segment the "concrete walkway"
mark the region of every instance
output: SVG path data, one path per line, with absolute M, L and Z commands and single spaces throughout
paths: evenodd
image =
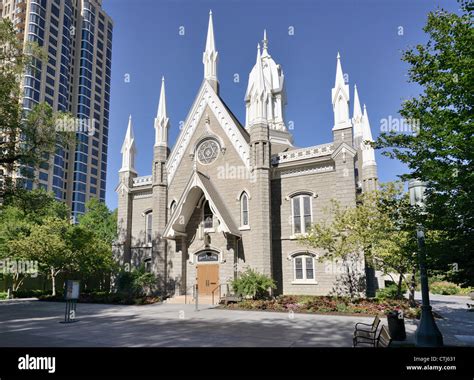
M 444 319 L 436 320 L 438 326 L 443 335 L 445 345 L 468 346 L 474 346 L 474 311 L 469 312 L 467 304 L 474 304 L 473 300 L 466 296 L 457 296 L 435 295 L 430 294 L 430 303 L 433 309 L 441 315 Z M 421 292 L 415 292 L 415 298 L 421 301 Z
M 290 347 L 294 346 L 331 347 L 351 346 L 353 329 L 356 322 L 370 323 L 373 318 L 342 316 L 294 314 L 267 312 L 241 311 L 216 309 L 211 306 L 201 306 L 201 310 L 196 312 L 193 305 L 158 304 L 143 306 L 126 306 L 87 304 L 77 304 L 77 322 L 70 324 L 59 323 L 64 317 L 64 303 L 32 301 L 0 302 L 0 346 L 63 346 L 68 347 L 119 346 L 150 347 L 154 346 L 201 347 Z M 410 337 L 416 328 L 412 321 L 407 321 L 407 332 Z
M 352 316 L 338 316 L 226 310 L 218 309 L 209 305 L 200 307 L 200 311 L 194 311 L 194 305 L 160 304 L 141 306 L 129 306 L 86 304 L 77 304 L 77 316 L 78 322 L 69 324 L 58 323 L 64 319 L 65 303 L 43 302 L 32 300 L 13 301 L 0 302 L 0 346 L 5 347 L 17 346 L 72 347 L 150 347 L 154 346 L 199 347 L 351 347 L 354 324 L 358 322 L 371 323 L 372 318 Z M 474 346 L 474 312 L 467 312 L 468 297 L 438 296 L 431 296 L 433 308 L 445 318 L 436 321 L 443 334 L 446 345 Z M 407 340 L 404 344 L 414 342 L 414 333 L 416 329 L 416 321 L 406 319 Z M 386 324 L 386 319 L 382 317 L 382 322 Z

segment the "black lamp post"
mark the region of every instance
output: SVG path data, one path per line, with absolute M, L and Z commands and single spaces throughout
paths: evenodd
M 429 289 L 426 265 L 425 238 L 423 226 L 420 223 L 417 227 L 418 255 L 419 261 L 421 289 L 422 297 L 421 316 L 419 325 L 415 335 L 415 342 L 417 346 L 426 347 L 438 347 L 443 346 L 443 338 L 433 316 L 429 298 Z M 411 206 L 417 206 L 424 207 L 424 192 L 426 188 L 426 183 L 415 179 L 411 179 L 408 184 Z

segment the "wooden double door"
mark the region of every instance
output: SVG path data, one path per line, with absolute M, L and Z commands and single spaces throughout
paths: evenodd
M 218 294 L 218 289 L 216 289 L 219 284 L 219 264 L 202 264 L 197 266 L 197 279 L 198 289 L 199 295 L 211 295 L 215 289 L 215 294 Z

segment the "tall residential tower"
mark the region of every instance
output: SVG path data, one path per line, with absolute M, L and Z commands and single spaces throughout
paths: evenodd
M 111 18 L 102 10 L 102 0 L 0 0 L 0 15 L 11 20 L 25 44 L 29 41 L 38 43 L 47 54 L 47 60 L 35 62 L 35 70 L 26 71 L 23 81 L 23 108 L 30 111 L 38 102 L 45 102 L 51 105 L 54 111 L 70 112 L 76 119 L 75 128 L 78 145 L 70 149 L 59 146 L 47 165 L 43 165 L 35 172 L 36 181 L 28 181 L 26 185 L 29 189 L 39 187 L 54 192 L 56 198 L 65 201 L 71 208 L 74 218 L 85 211 L 85 202 L 91 198 L 105 199 L 110 98 L 111 65 L 113 24 Z

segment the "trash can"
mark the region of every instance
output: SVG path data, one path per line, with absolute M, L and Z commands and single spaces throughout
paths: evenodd
M 399 311 L 390 311 L 387 315 L 387 319 L 389 331 L 391 337 L 393 341 L 402 341 L 406 340 L 406 333 L 404 321 L 404 317 L 403 312 Z

